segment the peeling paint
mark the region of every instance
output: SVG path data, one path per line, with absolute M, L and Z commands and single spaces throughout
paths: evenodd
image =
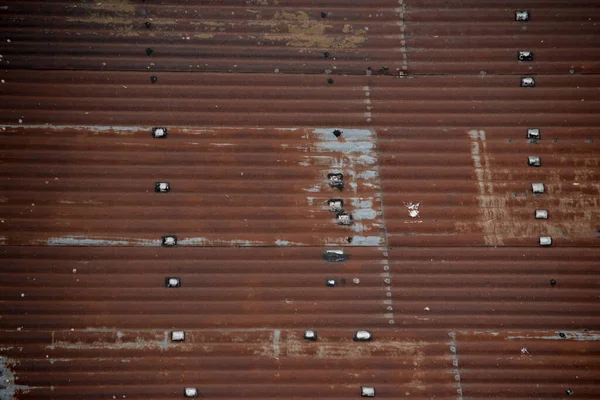
M 113 239 L 101 238 L 93 238 L 82 236 L 65 236 L 61 237 L 51 237 L 44 243 L 49 246 L 124 246 L 161 246 L 161 240 L 126 239 L 120 238 Z
M 18 377 L 16 375 L 13 368 L 19 363 L 15 360 L 0 356 L 0 375 L 1 379 L 0 386 L 0 400 L 12 400 L 16 399 L 18 394 L 25 394 L 34 389 L 39 389 L 39 387 L 24 385 L 18 385 L 15 383 Z

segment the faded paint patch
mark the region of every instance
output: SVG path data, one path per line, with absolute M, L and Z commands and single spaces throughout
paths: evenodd
M 503 238 L 498 229 L 497 223 L 505 216 L 507 203 L 502 197 L 493 196 L 493 184 L 490 161 L 487 150 L 486 136 L 486 132 L 482 130 L 472 130 L 467 133 L 470 139 L 471 155 L 475 171 L 479 192 L 478 198 L 482 217 L 482 226 L 484 233 L 485 244 L 491 246 L 504 245 Z M 460 223 L 455 227 L 459 230 L 464 229 Z
M 44 242 L 49 246 L 100 246 L 104 247 L 109 246 L 145 246 L 143 247 L 161 246 L 161 240 L 128 239 L 120 238 L 98 238 L 82 236 L 65 236 L 61 237 L 53 237 Z
M 0 383 L 0 400 L 13 400 L 19 397 L 18 395 L 29 393 L 32 389 L 38 389 L 39 387 L 24 385 L 17 385 L 16 382 L 17 377 L 14 371 L 14 367 L 19 363 L 15 360 L 0 356 L 0 379 L 2 380 Z
M 381 236 L 353 236 L 352 239 L 352 245 L 357 246 L 367 246 L 376 247 L 381 246 L 385 244 L 385 239 Z
M 321 21 L 311 20 L 306 12 L 302 11 L 294 12 L 288 12 L 282 11 L 276 13 L 273 17 L 273 21 L 280 21 L 284 23 L 287 28 L 287 33 L 272 33 L 263 35 L 264 40 L 283 42 L 286 46 L 293 47 L 325 48 L 328 49 L 348 49 L 355 48 L 363 44 L 366 40 L 366 31 L 359 29 L 352 29 L 349 25 L 344 27 L 341 32 L 331 32 L 334 26 Z

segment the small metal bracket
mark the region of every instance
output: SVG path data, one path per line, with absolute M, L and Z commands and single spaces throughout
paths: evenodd
M 520 86 L 523 87 L 535 87 L 535 81 L 533 77 L 522 77 L 521 79 Z
M 327 176 L 328 182 L 330 187 L 336 188 L 340 190 L 344 189 L 343 174 L 339 173 L 329 173 Z
M 525 62 L 529 62 L 533 61 L 533 52 L 529 51 L 519 51 L 517 56 L 518 60 L 518 61 Z
M 516 11 L 515 14 L 515 21 L 524 22 L 526 22 L 530 20 L 530 15 L 528 11 Z
M 177 244 L 177 237 L 175 236 L 163 236 L 162 239 L 162 246 L 169 247 L 176 246 Z
M 183 331 L 172 331 L 171 334 L 171 341 L 184 341 L 185 339 L 185 332 Z
M 329 211 L 339 213 L 343 212 L 343 207 L 344 203 L 343 199 L 329 199 L 328 202 Z
M 369 387 L 361 386 L 361 396 L 364 397 L 375 397 L 375 388 L 373 387 Z
M 362 331 L 356 331 L 354 335 L 354 341 L 370 341 L 372 340 L 372 336 L 371 332 L 364 330 L 360 330 Z
M 350 259 L 350 255 L 344 253 L 344 250 L 326 250 L 323 255 L 323 259 L 328 262 L 344 262 Z
M 327 287 L 336 287 L 337 285 L 337 280 L 333 278 L 328 278 L 325 283 Z
M 541 139 L 541 133 L 540 129 L 536 128 L 528 128 L 527 131 L 527 139 L 537 140 Z
M 545 187 L 543 183 L 532 183 L 532 186 L 531 184 L 533 194 L 543 194 L 545 191 Z
M 541 161 L 540 157 L 536 156 L 528 156 L 528 165 L 531 166 L 536 167 L 540 167 L 541 165 Z
M 154 138 L 158 138 L 163 139 L 167 138 L 167 128 L 165 127 L 153 127 L 152 130 L 152 135 Z
M 157 182 L 159 181 L 155 182 L 155 192 L 160 193 L 168 193 L 170 190 L 170 184 L 167 182 Z
M 548 211 L 546 210 L 537 209 L 539 210 L 535 210 L 535 219 L 548 219 Z
M 180 278 L 176 277 L 166 277 L 165 280 L 165 286 L 168 288 L 178 288 L 181 286 L 181 282 Z
M 303 335 L 304 339 L 314 341 L 318 340 L 317 339 L 317 331 L 313 330 L 305 330 Z
M 336 217 L 338 225 L 349 226 L 353 224 L 353 219 L 351 214 L 345 213 L 338 213 Z
M 552 244 L 552 238 L 549 236 L 541 236 L 539 239 L 539 245 L 542 246 L 551 246 Z

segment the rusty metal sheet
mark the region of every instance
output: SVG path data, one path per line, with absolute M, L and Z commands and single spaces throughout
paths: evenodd
M 52 2 L 28 1 L 12 2 L 5 6 L 0 17 L 3 33 L 11 39 L 10 45 L 2 49 L 8 68 L 111 70 L 173 71 L 262 73 L 366 74 L 370 66 L 369 73 L 380 74 L 398 70 L 405 65 L 405 56 L 397 47 L 402 35 L 400 9 L 396 0 L 375 0 L 348 3 L 337 0 L 329 0 L 325 2 L 270 0 L 184 2 L 172 0 L 159 2 L 122 1 Z
M 163 236 L 176 235 L 179 246 L 305 246 L 320 245 L 379 246 L 385 244 L 375 134 L 372 130 L 338 128 L 339 136 L 333 133 L 336 129 L 214 129 L 168 128 L 167 139 L 153 139 L 151 129 L 123 127 L 99 128 L 39 127 L 11 127 L 1 132 L 3 210 L 0 234 L 5 245 L 112 246 L 161 246 Z M 327 174 L 343 173 L 343 188 L 331 187 Z M 169 182 L 171 188 L 168 193 L 155 193 L 155 182 Z M 343 200 L 342 210 L 332 212 L 328 203 L 333 199 Z M 339 220 L 345 213 L 353 218 L 346 222 Z
M 485 76 L 489 74 L 595 74 L 600 71 L 599 44 L 597 37 L 600 32 L 600 26 L 597 22 L 600 17 L 600 2 L 596 1 L 499 1 L 492 4 L 475 0 L 458 2 L 445 0 L 408 0 L 404 2 L 403 20 L 409 69 L 414 74 L 469 74 Z M 518 54 L 521 50 L 533 53 L 533 62 L 519 61 Z M 528 22 L 515 21 L 517 11 L 528 11 L 530 18 Z

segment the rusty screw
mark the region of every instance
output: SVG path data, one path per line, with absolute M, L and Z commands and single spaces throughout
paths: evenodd
M 324 12 L 321 12 L 321 18 L 326 18 L 327 16 L 328 15 Z
M 557 283 L 556 280 L 552 279 L 551 278 L 550 283 L 552 287 L 556 286 Z
M 150 79 L 153 84 L 155 84 L 158 80 L 159 79 L 155 76 L 151 76 Z
M 560 332 L 559 335 L 561 338 L 566 338 L 566 334 L 562 332 Z
M 335 81 L 331 78 L 328 78 L 327 82 L 329 83 L 327 84 L 333 84 L 334 82 Z
M 329 52 L 324 52 L 324 59 L 328 59 L 328 58 L 330 54 Z
M 572 396 L 573 392 L 570 388 L 566 390 L 565 389 L 565 393 L 570 396 L 571 394 Z
M 342 131 L 337 129 L 333 131 L 333 133 L 336 138 L 342 135 Z
M 151 23 L 148 21 L 146 21 L 145 24 L 144 24 L 146 28 L 150 29 L 151 27 Z
M 152 48 L 148 48 L 146 49 L 146 53 L 148 56 L 152 55 L 153 51 L 153 49 Z

